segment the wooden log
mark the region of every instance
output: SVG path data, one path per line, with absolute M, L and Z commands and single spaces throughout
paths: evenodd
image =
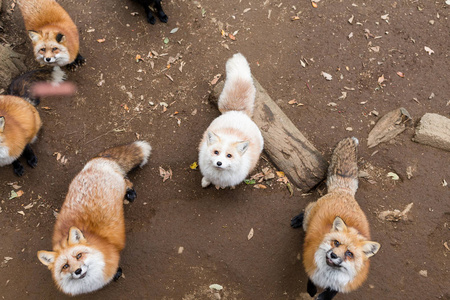
M 284 171 L 286 175 L 292 183 L 304 191 L 309 191 L 322 181 L 325 177 L 328 164 L 321 154 L 305 137 L 295 126 L 270 97 L 256 79 L 254 79 L 256 90 L 255 106 L 253 120 L 261 130 L 264 140 L 264 149 L 266 153 L 279 170 Z M 218 99 L 224 87 L 223 81 L 214 86 L 209 98 L 211 102 L 217 106 Z

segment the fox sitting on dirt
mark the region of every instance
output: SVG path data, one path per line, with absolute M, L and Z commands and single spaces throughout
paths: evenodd
M 41 127 L 42 123 L 38 112 L 34 106 L 20 97 L 10 96 L 0 96 L 0 167 L 13 163 L 14 173 L 18 176 L 22 176 L 24 172 L 24 168 L 18 159 L 23 155 L 26 159 L 28 164 L 34 168 L 37 164 L 37 158 L 30 145 L 37 139 L 37 134 Z
M 199 167 L 203 176 L 201 185 L 205 188 L 212 183 L 218 188 L 233 187 L 242 182 L 255 167 L 263 149 L 263 138 L 258 127 L 251 119 L 253 113 L 256 90 L 254 86 L 248 62 L 242 54 L 238 53 L 228 60 L 226 64 L 226 79 L 224 87 L 218 101 L 218 107 L 222 114 L 213 121 L 205 132 L 199 147 Z
M 147 163 L 151 150 L 150 145 L 144 141 L 137 141 L 133 143 L 108 149 L 102 152 L 88 162 L 79 174 L 75 177 L 70 185 L 68 193 L 56 221 L 53 237 L 53 251 L 39 251 L 37 255 L 40 261 L 50 269 L 54 281 L 59 289 L 66 294 L 75 295 L 92 292 L 101 288 L 114 279 L 118 279 L 121 275 L 121 269 L 118 265 L 121 251 L 125 245 L 125 229 L 123 207 L 123 197 L 132 202 L 136 196 L 131 183 L 126 177 L 127 173 L 136 166 L 141 167 Z
M 156 12 L 158 17 L 161 22 L 166 23 L 168 22 L 168 17 L 163 10 L 161 4 L 161 0 L 134 0 L 139 3 L 144 7 L 147 18 L 148 23 L 152 24 L 153 26 L 156 22 L 156 20 L 151 11 L 150 6 L 151 4 L 156 10 Z
M 79 38 L 78 29 L 66 11 L 54 0 L 20 0 L 18 3 L 24 20 L 25 26 L 33 45 L 33 48 L 36 59 L 41 65 L 62 66 L 68 65 L 69 68 L 73 69 L 83 64 L 85 60 L 79 53 Z
M 65 73 L 59 66 L 55 66 L 50 68 L 45 68 L 34 70 L 27 72 L 22 75 L 15 78 L 9 86 L 7 92 L 7 94 L 21 97 L 35 106 L 39 105 L 40 101 L 40 97 L 33 95 L 32 89 L 34 85 L 40 82 L 49 82 L 56 86 L 63 82 L 67 78 Z
M 309 278 L 307 286 L 307 291 L 312 298 L 317 292 L 316 285 L 326 290 L 316 298 L 322 300 L 330 300 L 339 292 L 347 293 L 356 289 L 365 281 L 368 274 L 369 266 L 368 258 L 376 254 L 380 248 L 380 244 L 370 240 L 369 224 L 365 215 L 354 198 L 358 185 L 358 172 L 356 150 L 359 141 L 355 138 L 346 138 L 338 143 L 333 153 L 328 173 L 327 183 L 328 193 L 315 202 L 309 203 L 304 212 L 291 220 L 291 226 L 295 228 L 303 226 L 306 233 L 303 254 L 303 263 Z

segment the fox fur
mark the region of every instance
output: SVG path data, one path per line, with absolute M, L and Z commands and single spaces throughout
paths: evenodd
M 37 255 L 40 261 L 50 269 L 54 281 L 59 290 L 70 295 L 75 295 L 92 292 L 101 288 L 111 281 L 120 270 L 119 265 L 120 253 L 125 245 L 125 229 L 123 207 L 123 197 L 129 195 L 133 184 L 125 177 L 132 168 L 146 164 L 151 151 L 150 145 L 144 141 L 137 141 L 133 143 L 108 149 L 102 152 L 96 157 L 90 160 L 70 184 L 68 193 L 56 221 L 52 242 L 54 251 L 39 251 Z
M 50 68 L 43 68 L 27 72 L 15 78 L 8 87 L 7 94 L 21 97 L 35 106 L 39 105 L 40 101 L 40 98 L 33 95 L 32 92 L 32 86 L 39 82 L 50 82 L 53 84 L 58 85 L 66 79 L 66 74 L 59 66 L 55 66 Z
M 238 52 L 226 62 L 226 79 L 224 87 L 218 101 L 218 107 L 222 114 L 214 120 L 207 129 L 204 134 L 199 147 L 199 167 L 202 174 L 202 187 L 206 187 L 212 184 L 220 188 L 233 187 L 242 182 L 255 167 L 263 149 L 263 138 L 258 127 L 251 119 L 253 112 L 256 92 L 248 63 L 244 56 Z
M 36 139 L 42 124 L 39 114 L 35 107 L 20 97 L 0 95 L 0 167 L 11 164 L 13 164 L 14 172 L 19 176 L 23 175 L 24 169 L 18 159 L 23 154 L 30 166 L 35 167 L 37 162 L 36 156 L 30 146 Z
M 346 138 L 338 143 L 333 153 L 331 163 L 328 170 L 327 183 L 328 193 L 315 202 L 310 203 L 306 208 L 304 213 L 294 218 L 290 224 L 294 227 L 302 226 L 306 233 L 303 252 L 303 263 L 309 278 L 308 291 L 312 297 L 316 292 L 316 285 L 326 290 L 317 299 L 332 299 L 338 292 L 347 293 L 356 289 L 366 280 L 369 269 L 369 258 L 377 253 L 380 247 L 379 243 L 371 241 L 368 221 L 364 213 L 354 198 L 358 185 L 358 172 L 356 150 L 358 143 L 357 138 Z
M 53 65 L 64 66 L 70 64 L 70 68 L 84 63 L 84 59 L 79 53 L 79 34 L 76 26 L 67 12 L 54 0 L 20 0 L 18 2 L 24 21 L 26 29 L 33 45 L 33 50 L 36 60 L 42 65 Z

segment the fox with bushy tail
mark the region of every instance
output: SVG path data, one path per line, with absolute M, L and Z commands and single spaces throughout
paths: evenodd
M 147 163 L 152 148 L 146 141 L 137 141 L 130 144 L 114 147 L 102 152 L 96 157 L 90 160 L 70 184 L 68 193 L 56 221 L 53 237 L 53 251 L 39 251 L 37 255 L 40 261 L 50 269 L 54 281 L 59 290 L 70 295 L 77 295 L 92 292 L 101 288 L 113 280 L 120 278 L 122 270 L 119 266 L 120 253 L 125 245 L 125 227 L 123 207 L 124 196 L 128 201 L 134 201 L 136 194 L 126 174 L 135 167 L 141 167 Z
M 370 240 L 369 222 L 354 197 L 358 186 L 358 176 L 357 157 L 356 153 L 358 142 L 357 138 L 346 138 L 338 143 L 332 155 L 327 178 L 328 193 L 316 201 L 311 203 L 306 207 L 305 211 L 291 220 L 291 226 L 295 228 L 302 227 L 306 233 L 303 249 L 303 264 L 309 278 L 307 286 L 307 290 L 312 298 L 317 292 L 317 286 L 325 290 L 316 298 L 322 300 L 331 300 L 338 292 L 347 293 L 356 289 L 367 279 L 369 268 L 369 258 L 376 254 L 380 248 L 380 244 Z
M 204 188 L 212 184 L 219 188 L 234 187 L 243 181 L 256 166 L 263 148 L 263 138 L 259 129 L 251 118 L 253 114 L 256 91 L 248 62 L 242 54 L 238 53 L 228 60 L 226 64 L 226 79 L 224 87 L 218 101 L 218 106 L 222 115 L 216 118 L 210 125 L 205 132 L 199 147 L 199 167 L 203 176 L 201 184 Z
M 33 45 L 33 51 L 36 59 L 41 65 L 62 66 L 68 65 L 69 68 L 73 69 L 83 64 L 85 60 L 79 53 L 79 34 L 76 26 L 67 12 L 55 0 L 19 0 L 18 4 L 23 17 L 26 29 Z

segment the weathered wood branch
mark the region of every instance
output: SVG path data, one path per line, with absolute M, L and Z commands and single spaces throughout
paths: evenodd
M 261 130 L 264 140 L 264 149 L 266 153 L 277 167 L 284 172 L 293 184 L 305 191 L 309 191 L 325 178 L 326 170 L 328 164 L 321 154 L 305 137 L 295 126 L 270 97 L 255 78 L 256 96 L 253 120 Z M 214 88 L 210 95 L 210 101 L 217 105 L 218 98 L 224 87 L 224 82 L 220 82 Z

